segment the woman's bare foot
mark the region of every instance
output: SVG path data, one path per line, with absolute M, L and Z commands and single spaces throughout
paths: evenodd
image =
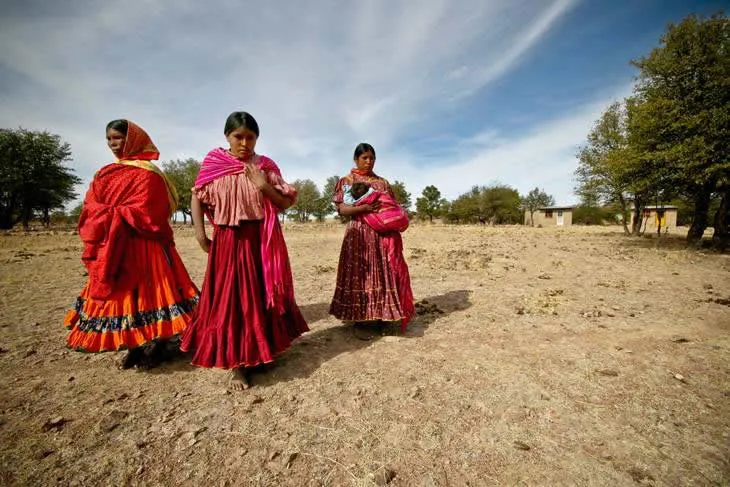
M 123 359 L 118 363 L 118 369 L 125 370 L 136 367 L 143 361 L 145 357 L 144 349 L 142 346 L 135 348 L 128 351 Z
M 231 371 L 231 377 L 229 383 L 228 389 L 232 391 L 240 391 L 248 389 L 251 387 L 250 379 L 250 375 L 248 369 L 244 367 L 240 367 Z

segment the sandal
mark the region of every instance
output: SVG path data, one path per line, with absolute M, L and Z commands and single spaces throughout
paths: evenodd
M 373 334 L 371 330 L 369 330 L 365 323 L 361 322 L 355 322 L 353 326 L 353 334 L 358 340 L 365 341 L 369 341 L 373 339 Z

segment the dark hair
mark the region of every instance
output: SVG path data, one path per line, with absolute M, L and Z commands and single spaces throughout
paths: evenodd
M 374 150 L 373 146 L 367 143 L 361 143 L 355 148 L 354 155 L 354 159 L 358 159 L 361 155 L 367 152 L 371 152 L 372 153 L 374 157 L 376 157 L 375 148 Z
M 258 138 L 260 133 L 258 124 L 253 116 L 246 112 L 238 111 L 230 114 L 226 120 L 224 128 L 224 135 L 227 136 L 232 132 L 237 129 L 243 128 L 252 131 Z
M 369 189 L 370 189 L 370 185 L 366 183 L 358 182 L 351 185 L 350 192 L 353 197 L 358 199 L 366 194 Z
M 116 119 L 108 123 L 106 127 L 106 131 L 109 131 L 111 129 L 118 131 L 126 136 L 128 131 L 128 124 L 127 120 L 123 119 Z

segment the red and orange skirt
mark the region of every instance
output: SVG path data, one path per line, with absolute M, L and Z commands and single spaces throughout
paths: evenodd
M 104 301 L 90 297 L 89 284 L 84 287 L 73 308 L 67 312 L 64 323 L 70 331 L 66 345 L 75 350 L 90 352 L 112 351 L 136 348 L 154 340 L 166 340 L 181 334 L 192 321 L 193 312 L 198 302 L 199 294 L 174 246 L 133 236 L 125 250 L 125 259 L 119 286 Z

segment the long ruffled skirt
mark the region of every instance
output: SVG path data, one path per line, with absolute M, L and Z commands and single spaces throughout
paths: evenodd
M 64 325 L 70 330 L 66 344 L 72 349 L 89 352 L 112 351 L 135 348 L 154 340 L 169 339 L 181 333 L 192 322 L 192 313 L 198 301 L 198 290 L 190 278 L 179 255 L 174 246 L 133 236 L 126 248 L 122 271 L 124 275 L 117 287 L 107 299 L 95 299 L 90 296 L 89 283 L 84 287 L 73 308 L 66 314 Z
M 217 228 L 210 249 L 206 274 L 201 292 L 201 299 L 192 324 L 183 336 L 181 351 L 194 351 L 191 364 L 204 367 L 230 369 L 241 367 L 250 367 L 273 361 L 276 356 L 289 348 L 294 340 L 310 329 L 295 302 L 290 302 L 282 315 L 275 315 L 266 309 L 261 250 L 261 221 L 252 221 L 229 227 L 222 226 Z
M 399 232 L 379 234 L 364 222 L 357 220 L 351 220 L 346 229 L 340 255 L 335 293 L 330 306 L 330 314 L 345 322 L 377 321 L 401 321 L 403 330 L 415 312 L 409 273 L 403 254 L 402 238 Z

